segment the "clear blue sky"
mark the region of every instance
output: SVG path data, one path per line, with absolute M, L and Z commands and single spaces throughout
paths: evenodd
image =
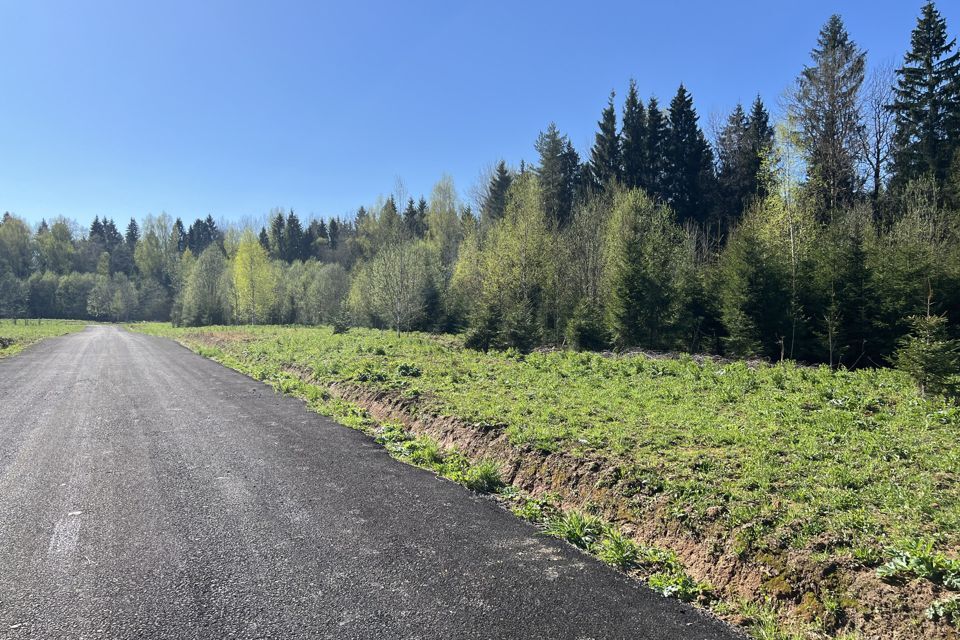
M 681 80 L 692 92 L 703 123 L 760 93 L 771 108 L 805 63 L 820 27 L 833 11 L 842 14 L 852 36 L 875 60 L 901 61 L 922 1 L 690 2 L 404 2 L 234 1 L 0 0 L 0 211 L 10 210 L 34 222 L 61 214 L 86 223 L 96 214 L 122 219 L 163 211 L 188 219 L 211 214 L 216 218 L 260 217 L 272 207 L 294 207 L 301 215 L 342 215 L 393 190 L 398 175 L 413 195 L 426 194 L 444 172 L 451 174 L 465 199 L 482 168 L 502 157 L 512 164 L 536 158 L 531 144 L 551 119 L 586 153 L 609 90 L 617 89 L 619 102 L 631 76 L 636 78 L 644 99 L 653 92 L 666 105 Z M 960 2 L 939 2 L 953 37 L 960 31 Z

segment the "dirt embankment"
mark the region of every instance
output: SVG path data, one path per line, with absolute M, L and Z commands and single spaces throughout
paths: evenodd
M 647 495 L 619 470 L 626 467 L 613 461 L 587 458 L 562 452 L 547 453 L 531 448 L 519 448 L 510 443 L 502 426 L 473 425 L 453 417 L 433 415 L 422 410 L 418 403 L 390 393 L 373 391 L 346 384 L 327 385 L 332 394 L 363 407 L 378 421 L 399 421 L 416 434 L 429 436 L 445 447 L 454 447 L 473 460 L 492 459 L 500 464 L 504 480 L 534 495 L 552 494 L 564 509 L 589 509 L 631 534 L 638 543 L 673 550 L 684 564 L 691 577 L 711 583 L 727 600 L 775 601 L 786 618 L 802 623 L 819 623 L 830 631 L 855 630 L 864 638 L 899 640 L 922 638 L 958 640 L 960 635 L 946 625 L 930 623 L 923 614 L 926 607 L 944 594 L 929 582 L 919 580 L 906 585 L 889 585 L 880 580 L 873 570 L 860 567 L 855 562 L 814 561 L 809 551 L 780 550 L 748 560 L 737 555 L 728 534 L 718 527 L 695 533 L 678 525 L 668 513 L 664 495 Z M 734 616 L 733 622 L 747 622 Z

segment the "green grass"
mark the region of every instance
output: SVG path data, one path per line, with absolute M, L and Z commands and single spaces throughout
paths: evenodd
M 181 341 L 202 353 L 284 390 L 324 395 L 323 385 L 337 383 L 393 393 L 413 401 L 424 411 L 461 418 L 482 428 L 502 430 L 517 448 L 582 455 L 601 461 L 608 481 L 614 481 L 641 518 L 648 504 L 657 503 L 672 525 L 732 541 L 735 552 L 751 560 L 778 559 L 799 550 L 817 559 L 875 567 L 891 561 L 905 577 L 925 572 L 947 577 L 960 548 L 960 407 L 942 399 L 921 397 L 910 380 L 894 370 L 835 371 L 789 364 L 755 365 L 634 356 L 616 357 L 560 351 L 523 355 L 513 352 L 484 354 L 462 348 L 460 338 L 356 329 L 336 335 L 327 327 L 223 327 L 177 330 L 166 325 L 150 324 L 134 328 Z M 659 591 L 687 599 L 699 598 L 702 587 L 688 578 L 669 551 L 633 547 L 609 534 L 585 531 L 589 550 L 617 567 L 634 567 Z M 472 467 L 460 454 L 438 451 L 407 436 L 387 444 L 413 462 L 464 483 Z M 570 515 L 558 512 L 547 500 L 521 499 L 513 512 L 553 528 Z M 326 411 L 351 427 L 370 419 L 326 396 Z M 310 375 L 319 386 L 305 385 L 292 370 Z M 766 619 L 757 612 L 757 628 L 767 628 Z M 952 619 L 952 603 L 938 617 Z
M 786 364 L 752 367 L 743 364 L 697 363 L 689 359 L 656 360 L 641 356 L 614 358 L 585 353 L 484 354 L 460 348 L 457 338 L 356 329 L 335 336 L 329 328 L 223 327 L 226 338 L 213 347 L 205 341 L 200 351 L 239 363 L 259 380 L 281 376 L 290 365 L 308 371 L 321 383 L 348 383 L 419 399 L 425 408 L 487 426 L 503 426 L 514 445 L 549 451 L 563 450 L 607 458 L 640 501 L 644 496 L 665 495 L 675 519 L 691 530 L 717 523 L 735 535 L 742 552 L 809 545 L 878 559 L 885 549 L 920 539 L 934 539 L 941 550 L 960 550 L 960 407 L 935 399 L 923 400 L 903 374 L 890 370 L 835 371 Z M 140 330 L 189 342 L 203 331 L 138 324 Z
M 44 339 L 78 331 L 85 327 L 86 323 L 80 321 L 60 320 L 43 320 L 39 321 L 35 320 L 18 320 L 15 325 L 11 319 L 0 319 L 0 358 L 16 354 L 32 344 Z
M 501 477 L 499 466 L 493 461 L 487 460 L 483 460 L 472 466 L 465 475 L 464 479 L 464 483 L 467 488 L 478 493 L 494 493 L 503 488 L 505 484 Z

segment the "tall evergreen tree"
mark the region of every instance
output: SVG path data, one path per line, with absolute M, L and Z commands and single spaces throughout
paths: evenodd
M 774 128 L 770 123 L 769 114 L 761 98 L 758 94 L 753 103 L 748 118 L 748 145 L 752 167 L 750 173 L 755 179 L 754 193 L 758 199 L 763 199 L 769 194 L 766 192 L 767 186 L 770 182 L 763 174 L 766 165 L 766 161 L 773 149 L 775 136 Z
M 865 77 L 865 54 L 850 38 L 839 15 L 832 15 L 820 32 L 816 45 L 811 54 L 813 64 L 804 68 L 799 77 L 791 109 L 799 127 L 800 143 L 805 153 L 808 167 L 808 188 L 822 217 L 852 202 L 860 187 L 860 179 L 857 172 L 862 124 L 859 100 L 859 93 Z
M 304 235 L 303 229 L 298 217 L 291 208 L 287 218 L 284 231 L 285 235 L 285 246 L 286 252 L 284 259 L 288 262 L 292 262 L 296 260 L 306 260 L 305 256 Z
M 928 174 L 933 175 L 939 185 L 943 184 L 955 150 L 960 142 L 960 54 L 955 51 L 956 39 L 948 40 L 946 23 L 932 1 L 923 6 L 916 26 L 911 35 L 911 49 L 905 56 L 903 66 L 896 70 L 897 78 L 894 101 L 889 107 L 895 113 L 894 154 L 894 182 L 901 187 L 911 180 Z
M 95 216 L 95 218 L 91 225 L 88 238 L 91 242 L 95 242 L 100 244 L 100 246 L 105 246 L 106 243 L 104 235 L 104 227 L 98 216 Z
M 540 163 L 536 170 L 539 177 L 544 209 L 550 222 L 559 226 L 565 225 L 570 216 L 575 195 L 577 191 L 580 171 L 579 157 L 566 135 L 561 134 L 554 123 L 550 123 L 546 131 L 540 134 L 535 146 L 540 155 Z
M 668 166 L 667 186 L 669 195 L 668 200 L 681 223 L 692 220 L 702 223 L 706 222 L 711 213 L 714 190 L 713 155 L 704 135 L 698 124 L 698 117 L 693 106 L 692 97 L 682 84 L 670 105 L 670 125 L 667 150 Z
M 416 204 L 411 196 L 407 202 L 406 206 L 403 213 L 403 224 L 407 234 L 411 237 L 417 238 L 422 237 L 423 233 L 421 222 L 418 218 Z
M 282 210 L 277 209 L 270 220 L 268 233 L 269 239 L 269 249 L 270 257 L 274 259 L 285 259 L 286 253 L 286 243 L 285 220 Z
M 636 82 L 631 79 L 623 110 L 621 137 L 621 150 L 623 170 L 623 183 L 629 188 L 643 188 L 643 176 L 646 160 L 647 115 L 643 104 L 638 95 Z
M 742 105 L 738 103 L 729 116 L 717 139 L 718 187 L 721 214 L 728 226 L 732 226 L 740 217 L 753 192 L 753 180 L 750 174 L 749 123 Z
M 126 230 L 125 237 L 125 241 L 129 249 L 133 251 L 140 238 L 140 234 L 139 227 L 135 219 L 131 218 Z
M 620 136 L 617 130 L 616 115 L 614 104 L 615 93 L 611 91 L 607 105 L 602 112 L 591 153 L 589 168 L 592 185 L 595 189 L 601 189 L 611 182 L 619 180 L 621 175 L 621 151 Z
M 730 115 L 717 140 L 719 206 L 721 215 L 730 227 L 739 220 L 747 206 L 753 201 L 765 197 L 766 180 L 762 174 L 765 159 L 773 145 L 773 130 L 769 123 L 769 115 L 758 95 L 748 115 L 739 103 Z
M 655 97 L 651 97 L 648 103 L 646 122 L 646 135 L 645 154 L 641 176 L 640 185 L 653 198 L 664 201 L 668 198 L 669 194 L 667 186 L 667 158 L 669 142 L 669 129 L 668 122 Z
M 117 247 L 123 243 L 124 239 L 120 233 L 112 219 L 105 219 L 103 222 L 103 235 L 105 246 L 108 251 L 114 251 Z
M 182 220 L 178 217 L 174 223 L 171 234 L 171 244 L 179 253 L 183 253 L 188 248 L 187 243 L 187 234 Z
M 507 200 L 507 193 L 513 181 L 513 177 L 506 165 L 505 161 L 501 160 L 498 164 L 487 188 L 481 212 L 481 224 L 487 228 L 505 215 Z
M 340 240 L 341 224 L 336 218 L 332 218 L 328 225 L 329 244 L 331 249 L 334 250 L 338 248 Z

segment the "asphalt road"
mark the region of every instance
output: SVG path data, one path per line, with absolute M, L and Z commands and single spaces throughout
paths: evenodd
M 367 437 L 308 411 L 299 400 L 275 395 L 271 389 L 170 342 L 111 327 L 91 327 L 80 333 L 48 340 L 0 363 L 0 638 L 172 638 L 403 638 L 696 639 L 740 637 L 727 627 L 688 606 L 661 597 L 560 542 L 548 538 L 488 500 L 429 473 L 393 460 Z

